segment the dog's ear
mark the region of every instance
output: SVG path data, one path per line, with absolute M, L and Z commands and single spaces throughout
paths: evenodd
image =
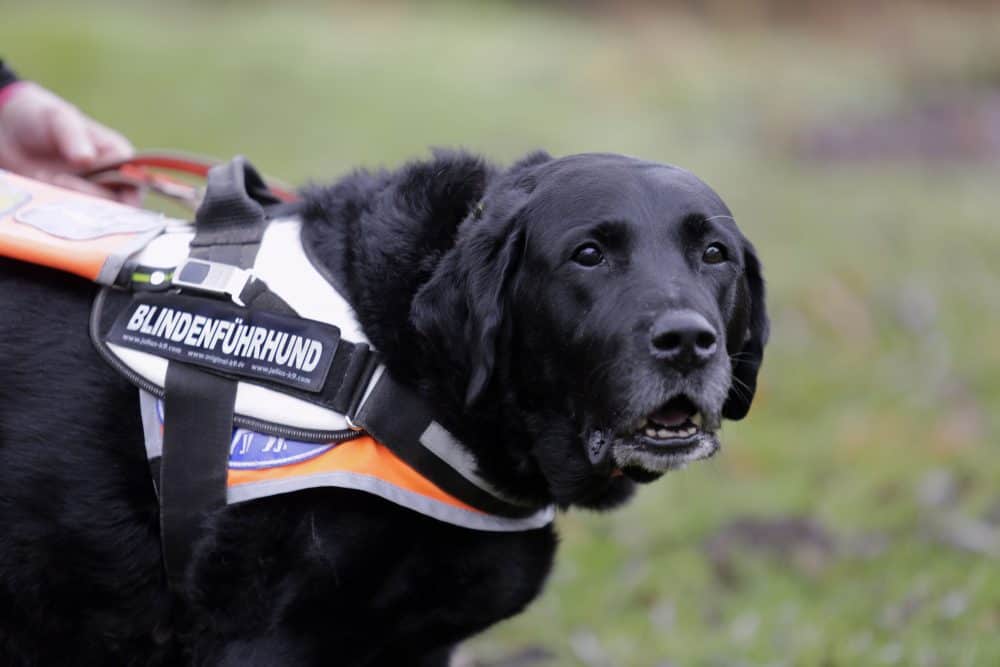
M 745 417 L 749 411 L 756 389 L 758 372 L 762 362 L 764 349 L 769 336 L 769 322 L 765 302 L 765 288 L 760 263 L 753 247 L 749 242 L 744 242 L 744 274 L 738 297 L 742 302 L 736 307 L 743 310 L 740 329 L 737 333 L 739 344 L 730 346 L 732 365 L 732 384 L 723 408 L 723 417 L 732 420 L 739 420 Z
M 522 219 L 523 207 L 535 186 L 533 167 L 552 159 L 546 153 L 533 153 L 511 167 L 490 187 L 482 201 L 476 205 L 461 226 L 454 248 L 444 256 L 427 283 L 418 292 L 411 307 L 411 323 L 425 338 L 436 342 L 438 353 L 448 355 L 454 363 L 468 372 L 465 400 L 469 406 L 481 399 L 493 376 L 497 360 L 499 343 L 507 312 L 506 295 L 520 261 L 525 239 L 525 232 Z
M 478 241 L 465 259 L 469 261 L 467 291 L 468 318 L 466 322 L 466 340 L 469 352 L 470 375 L 466 393 L 466 405 L 473 405 L 483 396 L 493 375 L 497 356 L 497 345 L 507 309 L 506 298 L 507 288 L 518 266 L 524 242 L 524 231 L 518 220 L 514 219 L 502 227 L 499 234 L 492 234 Z

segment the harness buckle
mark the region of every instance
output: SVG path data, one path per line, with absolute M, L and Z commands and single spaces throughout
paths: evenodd
M 227 297 L 241 307 L 246 305 L 240 298 L 248 284 L 255 279 L 251 271 L 227 264 L 199 259 L 189 257 L 176 268 L 172 280 L 172 286 Z

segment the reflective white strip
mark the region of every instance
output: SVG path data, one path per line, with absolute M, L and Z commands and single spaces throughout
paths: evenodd
M 148 460 L 162 455 L 163 440 L 161 427 L 157 412 L 157 397 L 146 391 L 139 389 L 140 412 L 142 421 L 145 444 Z
M 385 371 L 384 365 L 378 364 L 373 372 L 369 383 L 362 396 L 355 411 L 355 415 L 361 412 L 361 410 L 374 390 Z
M 302 317 L 332 324 L 340 329 L 342 339 L 352 342 L 368 342 L 348 302 L 315 268 L 306 254 L 300 238 L 301 221 L 297 218 L 273 220 L 266 229 L 254 265 L 254 273 L 267 283 L 268 287 L 282 298 Z
M 353 472 L 339 471 L 290 478 L 246 483 L 228 488 L 227 499 L 229 504 L 311 488 L 328 487 L 345 488 L 367 492 L 406 508 L 443 522 L 470 529 L 494 532 L 514 532 L 541 528 L 551 523 L 555 515 L 555 506 L 548 506 L 527 517 L 518 519 L 479 513 L 461 509 L 401 488 L 376 477 Z
M 489 494 L 511 504 L 522 505 L 518 500 L 510 498 L 477 473 L 478 465 L 473 455 L 443 427 L 436 422 L 432 421 L 418 439 L 421 444 L 468 481 Z

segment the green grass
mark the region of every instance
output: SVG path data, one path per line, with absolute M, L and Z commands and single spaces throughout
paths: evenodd
M 787 158 L 786 144 L 807 124 L 901 107 L 914 87 L 955 80 L 986 59 L 998 21 L 952 14 L 904 17 L 893 25 L 913 40 L 898 48 L 859 34 L 834 40 L 788 28 L 709 28 L 680 17 L 609 22 L 493 4 L 361 5 L 180 4 L 36 4 L 4 8 L 0 34 L 3 57 L 145 147 L 166 147 L 222 156 L 244 152 L 265 171 L 294 182 L 332 179 L 355 165 L 395 164 L 437 145 L 469 147 L 506 162 L 537 146 L 562 154 L 607 149 L 680 164 L 696 171 L 724 196 L 765 260 L 774 330 L 755 407 L 747 421 L 726 426 L 722 455 L 646 488 L 627 509 L 606 516 L 574 512 L 559 518 L 563 547 L 547 593 L 524 614 L 491 630 L 462 650 L 466 659 L 492 660 L 535 645 L 553 652 L 555 665 L 599 664 L 598 654 L 619 665 L 1000 665 L 1000 564 L 996 558 L 957 550 L 932 538 L 932 526 L 953 516 L 978 517 L 1000 501 L 1000 245 L 997 164 L 812 164 Z M 706 556 L 705 543 L 732 519 L 747 517 L 813 517 L 835 535 L 841 550 L 823 561 L 741 548 L 731 584 L 719 579 Z M 933 469 L 946 469 L 961 483 L 954 507 L 930 510 L 916 502 L 920 482 Z M 881 547 L 863 554 L 849 545 L 874 537 Z

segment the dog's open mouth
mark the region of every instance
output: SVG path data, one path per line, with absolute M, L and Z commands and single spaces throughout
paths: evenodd
M 631 426 L 627 431 L 615 436 L 612 455 L 618 468 L 637 481 L 647 481 L 668 470 L 681 467 L 690 462 L 710 457 L 720 448 L 715 433 L 719 423 L 718 415 L 705 414 L 687 395 L 677 395 Z
M 672 399 L 642 420 L 633 434 L 652 447 L 682 447 L 690 443 L 702 429 L 703 419 L 701 413 L 691 400 L 682 395 Z

